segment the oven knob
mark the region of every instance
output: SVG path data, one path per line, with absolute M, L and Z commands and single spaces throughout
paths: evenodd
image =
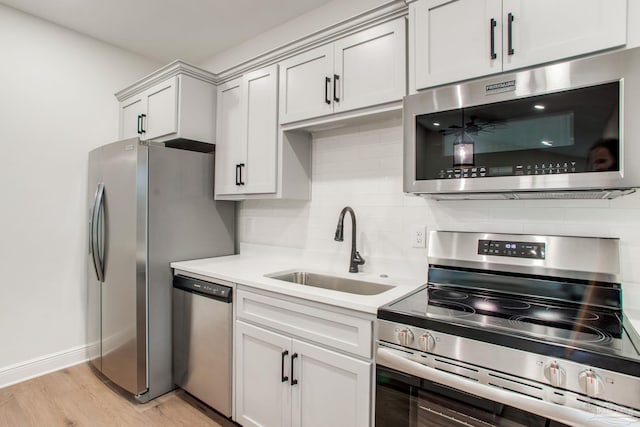
M 566 374 L 564 369 L 560 367 L 558 363 L 554 361 L 544 367 L 544 375 L 551 385 L 555 387 L 564 387 L 565 383 Z
M 588 396 L 593 397 L 597 397 L 603 394 L 604 390 L 604 384 L 600 376 L 596 372 L 591 369 L 587 369 L 582 371 L 579 375 L 578 380 L 580 386 Z
M 427 332 L 425 332 L 420 336 L 418 346 L 419 344 L 419 349 L 426 352 L 430 352 L 434 350 L 435 344 L 436 344 L 435 339 L 431 333 Z
M 408 346 L 413 342 L 414 338 L 413 334 L 410 329 L 406 328 L 403 328 L 397 332 L 397 337 L 400 344 L 404 346 Z

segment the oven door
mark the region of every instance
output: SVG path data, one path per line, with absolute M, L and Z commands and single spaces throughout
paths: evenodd
M 376 427 L 398 427 L 402 426 L 419 427 L 447 427 L 456 425 L 474 427 L 503 426 L 541 426 L 539 427 L 552 426 L 556 427 L 565 425 L 531 413 L 457 390 L 443 385 L 378 365 L 376 372 Z

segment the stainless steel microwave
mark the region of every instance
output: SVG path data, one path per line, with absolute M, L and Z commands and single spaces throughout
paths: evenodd
M 612 198 L 635 191 L 640 185 L 640 47 L 627 50 L 593 56 L 436 88 L 405 97 L 403 113 L 404 139 L 404 191 L 440 199 L 528 199 L 551 198 Z

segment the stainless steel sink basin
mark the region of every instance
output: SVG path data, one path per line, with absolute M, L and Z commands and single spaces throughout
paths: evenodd
M 271 278 L 301 285 L 338 291 L 348 293 L 362 295 L 376 295 L 393 288 L 393 286 L 376 283 L 315 273 L 302 271 L 295 271 L 282 274 L 276 273 L 266 276 Z

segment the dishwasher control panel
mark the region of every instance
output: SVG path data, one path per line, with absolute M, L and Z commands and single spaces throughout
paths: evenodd
M 231 302 L 232 294 L 232 288 L 222 285 L 188 277 L 180 275 L 175 275 L 173 281 L 173 287 L 179 289 L 189 292 L 197 293 L 209 297 L 222 300 L 227 302 Z

